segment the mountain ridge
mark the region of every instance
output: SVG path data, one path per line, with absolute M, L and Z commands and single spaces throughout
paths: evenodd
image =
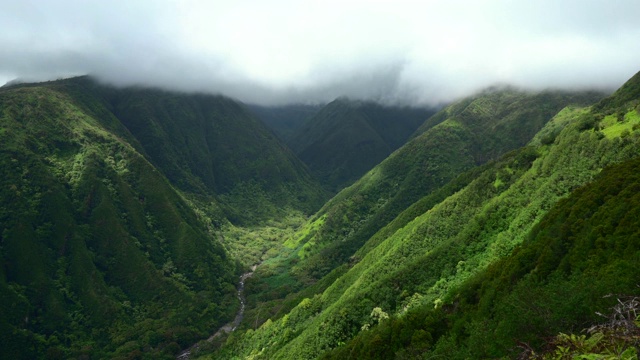
M 558 111 L 572 101 L 583 102 L 598 99 L 602 95 L 588 92 L 575 94 L 559 92 L 527 93 L 507 89 L 462 100 L 442 110 L 432 117 L 439 118 L 438 124 L 408 142 L 351 186 L 329 200 L 316 216 L 327 216 L 321 220 L 321 229 L 311 231 L 304 243 L 305 258 L 310 255 L 315 258 L 301 266 L 311 270 L 315 267 L 324 267 L 328 259 L 339 259 L 342 263 L 382 227 L 423 196 L 443 186 L 459 174 L 500 154 L 523 145 Z M 482 106 L 496 107 L 500 113 L 495 118 L 481 111 Z M 328 243 L 332 246 L 339 246 L 328 253 L 322 249 Z M 538 104 L 545 102 L 549 104 L 547 109 L 539 109 Z M 347 237 L 339 234 L 341 228 L 348 233 Z M 331 245 L 332 239 L 341 239 Z M 320 250 L 312 250 L 318 244 Z M 332 223 L 326 227 L 323 223 Z M 311 265 L 317 261 L 320 265 Z
M 467 326 L 467 312 L 456 313 L 456 309 L 467 305 L 459 300 L 457 289 L 462 289 L 486 269 L 500 270 L 491 266 L 506 258 L 544 223 L 553 222 L 556 230 L 548 230 L 553 238 L 558 232 L 567 234 L 554 240 L 561 247 L 573 233 L 564 229 L 561 220 L 543 220 L 555 204 L 570 209 L 572 203 L 562 201 L 592 181 L 603 168 L 613 164 L 631 162 L 640 155 L 640 120 L 635 99 L 620 100 L 615 93 L 608 101 L 618 104 L 623 116 L 619 123 L 617 115 L 600 113 L 599 107 L 567 107 L 546 124 L 529 143 L 480 168 L 465 181 L 450 188 L 451 194 L 441 202 L 413 213 L 378 239 L 356 251 L 351 262 L 336 268 L 328 285 L 309 297 L 301 299 L 287 313 L 265 323 L 262 327 L 230 340 L 217 354 L 223 357 L 252 353 L 264 358 L 311 358 L 332 357 L 385 358 L 392 357 L 411 358 L 421 355 L 460 358 L 480 358 L 509 356 L 507 342 L 515 348 L 514 338 L 518 333 L 513 326 L 526 326 L 526 320 L 520 323 L 516 309 L 502 315 L 491 308 L 493 292 L 487 290 L 488 300 L 481 302 L 482 311 L 495 311 L 496 317 L 510 321 L 487 324 L 481 315 Z M 553 293 L 556 288 L 541 287 L 538 294 L 531 287 L 536 283 L 522 286 L 519 300 L 530 301 L 535 294 L 555 304 L 564 300 Z M 569 331 L 562 315 L 546 319 L 554 324 L 544 332 L 529 328 L 530 336 L 552 336 L 554 331 Z M 624 279 L 627 291 L 635 289 L 632 273 L 621 268 L 615 272 Z M 557 255 L 556 248 L 548 249 L 541 245 L 543 263 Z M 570 306 L 561 308 L 583 318 L 594 315 Z M 463 293 L 469 303 L 477 303 L 477 290 Z M 634 237 L 621 236 L 616 238 L 622 250 Z M 578 286 L 584 282 L 573 283 L 559 271 L 560 283 Z M 605 277 L 601 284 L 605 290 L 611 283 L 611 277 Z M 487 326 L 498 326 L 499 337 L 492 341 L 493 328 Z M 617 176 L 614 172 L 598 186 L 605 185 Z M 627 220 L 622 229 L 637 231 Z M 630 189 L 637 188 L 634 178 L 630 178 Z M 484 283 L 475 283 L 475 289 L 484 289 Z M 581 246 L 588 248 L 595 243 L 588 241 Z M 533 312 L 527 319 L 536 320 L 534 307 Z M 575 222 L 577 229 L 588 223 Z M 614 234 L 602 228 L 603 234 Z M 580 258 L 572 257 L 572 261 L 580 262 Z
M 402 145 L 434 110 L 427 109 L 391 106 L 386 106 L 367 101 L 357 101 L 344 98 L 338 98 L 325 106 L 305 122 L 290 139 L 289 145 L 296 154 L 329 189 L 336 191 L 352 183 Z
M 250 104 L 246 105 L 255 115 L 258 118 L 273 130 L 285 143 L 289 144 L 295 134 L 306 122 L 308 118 L 312 116 L 324 106 L 320 104 L 316 105 L 310 105 L 298 104 L 278 106 L 265 106 Z
M 145 338 L 155 347 L 154 353 L 171 352 L 181 343 L 229 317 L 234 308 L 232 287 L 236 265 L 228 259 L 221 245 L 212 239 L 191 209 L 144 157 L 100 124 L 98 120 L 86 114 L 64 93 L 48 87 L 32 87 L 0 91 L 2 106 L 2 143 L 1 160 L 3 171 L 1 237 L 2 271 L 0 291 L 6 311 L 1 320 L 3 353 L 19 358 L 62 357 L 89 352 L 102 356 L 126 353 L 125 341 Z M 186 322 L 190 312 L 209 313 L 205 318 L 180 329 L 175 322 Z M 211 307 L 209 301 L 196 297 L 196 292 L 207 294 L 220 305 Z M 16 321 L 15 314 L 22 314 L 22 320 Z M 109 341 L 108 331 L 117 338 Z
M 255 224 L 278 216 L 269 210 L 304 212 L 310 210 L 325 195 L 292 153 L 262 124 L 248 115 L 241 105 L 220 97 L 186 95 L 146 89 L 118 89 L 99 85 L 86 77 L 36 84 L 20 84 L 0 89 L 0 166 L 5 174 L 0 185 L 0 301 L 6 310 L 0 318 L 1 354 L 15 358 L 63 358 L 93 356 L 97 358 L 170 357 L 234 317 L 237 305 L 235 280 L 245 265 L 230 255 L 220 229 L 231 220 Z M 220 137 L 209 145 L 227 146 L 228 158 L 218 158 L 216 166 L 229 162 L 222 172 L 197 161 L 197 145 L 206 142 L 207 128 L 213 122 L 220 125 L 235 121 L 234 136 L 244 137 L 256 148 L 232 148 L 234 137 Z M 204 109 L 215 114 L 211 117 L 193 115 Z M 216 147 L 219 156 L 226 154 Z M 256 163 L 253 169 L 245 165 Z
M 183 191 L 202 195 L 215 194 L 227 216 L 235 221 L 245 222 L 268 218 L 268 212 L 278 213 L 277 207 L 295 207 L 307 212 L 320 205 L 325 196 L 304 166 L 284 144 L 261 122 L 254 118 L 246 108 L 233 100 L 219 95 L 185 94 L 156 89 L 136 88 L 120 89 L 98 85 L 89 78 L 70 79 L 73 94 L 80 92 L 72 88 L 79 85 L 83 92 L 87 92 L 104 100 L 120 125 L 125 127 L 139 145 L 141 152 L 177 186 Z M 254 192 L 254 196 L 261 205 L 245 204 L 237 198 L 244 198 L 247 191 Z M 265 208 L 263 212 L 254 211 L 260 206 Z
M 104 87 L 85 77 L 38 84 L 19 84 L 0 88 L 0 167 L 5 175 L 0 181 L 0 306 L 0 355 L 15 358 L 171 358 L 231 319 L 238 308 L 236 280 L 251 265 L 260 265 L 244 284 L 244 319 L 237 330 L 200 344 L 198 355 L 220 358 L 290 359 L 309 358 L 493 358 L 521 356 L 513 349 L 525 343 L 528 354 L 559 351 L 568 340 L 557 334 L 590 326 L 616 299 L 601 296 L 614 292 L 636 296 L 639 255 L 637 240 L 640 134 L 640 72 L 607 98 L 596 92 L 545 91 L 530 93 L 511 88 L 491 89 L 455 103 L 401 131 L 406 140 L 393 152 L 387 143 L 399 138 L 384 122 L 399 113 L 384 113 L 377 105 L 340 99 L 321 110 L 323 122 L 308 122 L 305 129 L 318 128 L 299 144 L 358 144 L 367 139 L 389 155 L 320 207 L 328 195 L 293 151 L 243 105 L 227 98 L 202 94 L 190 95 L 154 89 Z M 598 351 L 610 340 L 628 355 L 640 338 L 614 339 L 603 332 Z M 575 355 L 588 355 L 571 343 Z M 319 150 L 309 151 L 309 156 L 328 155 Z

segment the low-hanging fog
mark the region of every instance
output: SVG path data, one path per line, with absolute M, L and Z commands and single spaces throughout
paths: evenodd
M 114 1 L 46 0 L 0 0 L 0 85 L 15 78 L 27 81 L 47 80 L 87 73 L 113 85 L 147 85 L 177 90 L 221 93 L 251 103 L 273 105 L 300 102 L 324 102 L 340 96 L 410 104 L 433 104 L 449 100 L 497 83 L 532 88 L 578 88 L 591 87 L 614 89 L 640 69 L 640 0 L 540 0 L 536 1 L 492 0 L 463 0 L 399 1 L 352 0 L 293 1 L 277 0 L 250 1 L 158 0 Z

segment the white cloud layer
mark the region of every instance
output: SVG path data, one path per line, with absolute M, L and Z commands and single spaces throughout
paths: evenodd
M 566 88 L 590 87 L 615 88 L 640 69 L 640 0 L 433 0 L 429 1 L 335 0 L 311 1 L 273 0 L 250 1 L 162 0 L 111 1 L 77 0 L 0 0 L 0 83 L 16 78 L 43 80 L 90 73 L 104 81 L 118 85 L 140 84 L 180 90 L 222 93 L 247 102 L 266 104 L 327 101 L 339 96 L 411 103 L 434 103 L 450 100 L 496 83 L 506 83 L 529 88 L 557 87 Z

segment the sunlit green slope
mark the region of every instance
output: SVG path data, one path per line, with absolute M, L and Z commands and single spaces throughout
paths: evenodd
M 442 187 L 461 173 L 487 161 L 526 144 L 555 114 L 568 104 L 585 104 L 599 99 L 601 95 L 594 93 L 578 93 L 550 92 L 530 93 L 507 88 L 492 89 L 460 101 L 442 110 L 427 121 L 431 127 L 418 135 L 351 186 L 338 194 L 322 208 L 297 240 L 290 243 L 291 247 L 299 247 L 298 255 L 303 259 L 295 269 L 297 276 L 303 281 L 309 282 L 320 278 L 337 266 L 344 263 L 378 231 L 418 200 Z M 421 204 L 420 209 L 424 211 L 447 196 L 446 192 Z M 467 180 L 462 179 L 460 183 L 445 191 L 451 192 L 462 186 Z
M 350 263 L 340 268 L 342 273 L 320 294 L 303 300 L 287 314 L 274 321 L 267 321 L 258 329 L 235 335 L 216 357 L 247 356 L 272 359 L 300 359 L 321 357 L 336 348 L 335 358 L 393 358 L 395 353 L 401 358 L 419 358 L 426 350 L 435 349 L 432 355 L 480 358 L 509 355 L 504 339 L 514 340 L 514 333 L 529 341 L 545 334 L 535 325 L 526 328 L 526 317 L 520 322 L 510 322 L 519 315 L 513 311 L 493 324 L 505 331 L 493 343 L 489 340 L 495 334 L 481 316 L 473 323 L 473 314 L 458 312 L 460 289 L 486 272 L 499 271 L 494 264 L 509 256 L 516 247 L 533 237 L 555 218 L 544 218 L 560 200 L 564 210 L 572 204 L 563 200 L 577 189 L 593 180 L 604 167 L 640 156 L 640 129 L 637 106 L 640 94 L 629 96 L 627 101 L 617 101 L 622 90 L 593 108 L 567 107 L 556 115 L 526 147 L 514 151 L 474 171 L 473 176 L 465 175 L 458 178 L 448 197 L 432 206 L 419 206 L 422 201 L 431 202 L 435 199 L 423 198 L 382 229 L 354 254 Z M 603 272 L 598 286 L 582 293 L 592 297 L 606 295 L 606 291 L 631 290 L 638 279 L 628 267 L 637 255 L 637 248 L 627 246 L 635 241 L 633 224 L 618 235 L 606 226 L 608 220 L 602 219 L 602 235 L 611 239 L 601 261 L 594 258 L 593 268 Z M 595 301 L 592 308 L 572 308 L 580 298 L 560 307 L 558 313 L 542 320 L 535 318 L 537 309 L 548 300 L 562 301 L 562 295 L 554 299 L 556 286 L 581 286 L 590 278 L 585 277 L 575 283 L 554 283 L 537 291 L 533 282 L 522 287 L 519 299 L 531 302 L 529 318 L 538 321 L 556 321 L 546 330 L 551 335 L 567 324 L 577 324 L 593 316 L 588 311 L 606 303 Z M 561 220 L 550 228 L 548 235 L 562 244 L 570 238 Z M 552 247 L 533 245 L 541 251 L 539 265 L 555 261 L 558 255 Z M 631 258 L 613 266 L 610 273 L 605 270 L 607 262 L 616 259 L 615 250 L 629 249 Z M 616 206 L 624 210 L 623 196 L 619 196 L 603 210 L 603 216 Z M 502 308 L 492 308 L 493 300 L 481 302 L 483 311 L 499 313 Z M 500 299 L 506 307 L 518 305 L 512 299 Z M 600 217 L 595 217 L 587 229 L 597 228 Z M 607 128 L 622 126 L 625 130 L 607 133 Z M 478 301 L 473 292 L 467 297 L 466 302 Z M 445 317 L 452 312 L 457 314 L 454 322 Z M 618 122 L 610 125 L 609 116 L 617 116 Z M 533 265 L 520 258 L 523 269 Z M 476 291 L 487 291 L 486 296 L 493 296 L 490 290 L 480 287 Z M 567 287 L 561 294 L 571 296 L 571 287 Z M 611 285 L 614 278 L 619 278 L 621 286 Z M 579 254 L 590 251 L 586 242 Z M 554 264 L 547 269 L 538 268 L 538 272 L 552 271 Z M 587 224 L 576 223 L 575 232 Z M 581 262 L 580 255 L 575 256 L 576 265 Z M 608 175 L 605 184 L 617 175 Z M 609 198 L 605 192 L 601 197 L 604 202 Z M 431 314 L 427 309 L 443 309 Z M 564 320 L 565 314 L 577 317 Z M 638 75 L 629 82 L 638 82 Z M 620 170 L 619 175 L 631 170 Z
M 496 262 L 449 293 L 436 309 L 430 303 L 415 306 L 398 316 L 385 320 L 371 331 L 361 332 L 344 347 L 339 347 L 325 358 L 348 359 L 425 358 L 434 357 L 461 358 L 490 358 L 544 355 L 550 359 L 582 355 L 586 358 L 614 358 L 635 359 L 638 355 L 636 348 L 640 339 L 640 319 L 632 306 L 621 303 L 638 297 L 640 278 L 640 196 L 640 157 L 606 169 L 591 183 L 574 191 L 570 196 L 559 201 L 526 236 L 524 242 L 505 258 Z M 556 334 L 572 332 L 572 336 L 551 337 Z M 582 329 L 593 328 L 589 336 Z M 608 316 L 615 313 L 615 320 Z

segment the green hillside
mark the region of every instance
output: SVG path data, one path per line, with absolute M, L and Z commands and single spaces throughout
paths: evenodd
M 337 358 L 486 358 L 517 355 L 511 352 L 518 339 L 538 347 L 541 338 L 581 328 L 594 320 L 593 311 L 605 312 L 616 300 L 601 298 L 610 292 L 637 293 L 637 270 L 630 269 L 638 258 L 635 205 L 622 202 L 637 188 L 637 176 L 613 185 L 613 179 L 633 172 L 639 163 L 630 162 L 603 174 L 588 192 L 577 192 L 567 201 L 568 196 L 595 178 L 606 166 L 636 158 L 640 152 L 640 125 L 636 126 L 640 93 L 619 101 L 619 92 L 592 108 L 566 107 L 550 121 L 542 120 L 528 145 L 457 178 L 441 189 L 417 200 L 392 221 L 388 221 L 344 264 L 327 276 L 328 286 L 297 300 L 296 306 L 256 329 L 233 335 L 224 347 L 215 354 L 216 358 L 244 357 L 272 359 L 307 359 L 325 356 Z M 357 184 L 344 191 L 325 206 L 316 221 L 316 235 L 329 220 L 330 206 L 345 208 L 354 205 L 358 189 L 365 202 L 366 179 L 380 179 L 382 169 L 417 141 L 447 125 L 451 133 L 463 124 L 480 125 L 464 114 L 508 114 L 491 106 L 477 107 L 472 105 L 478 99 L 459 103 L 447 109 L 456 121 L 447 120 L 420 135 L 368 174 Z M 502 134 L 485 142 L 475 141 L 466 156 L 481 162 L 500 145 L 507 149 L 515 134 L 501 144 Z M 506 99 L 515 93 L 498 91 L 483 95 L 493 99 L 492 104 L 514 104 Z M 494 119 L 494 129 L 513 129 L 517 126 Z M 505 295 L 499 284 L 519 289 L 517 295 Z M 536 94 L 544 99 L 538 106 L 547 111 L 550 93 Z M 608 124 L 608 113 L 622 114 L 616 124 Z M 587 238 L 576 242 L 576 251 L 571 250 L 570 241 L 579 235 Z M 626 131 L 605 133 L 611 126 L 624 126 Z M 520 106 L 524 118 L 532 119 L 533 113 Z M 535 250 L 514 250 L 523 243 Z M 307 265 L 306 257 L 300 256 L 299 269 Z M 570 220 L 564 221 L 559 213 L 568 211 Z M 543 276 L 528 278 L 526 272 L 537 272 Z M 596 274 L 592 289 L 588 270 Z M 517 285 L 519 277 L 531 281 Z M 497 320 L 483 317 L 489 313 Z M 606 192 L 601 186 L 612 186 Z M 612 108 L 601 104 L 617 104 Z
M 435 114 L 427 123 L 438 124 L 418 135 L 351 186 L 338 194 L 317 213 L 298 239 L 289 242 L 289 246 L 299 248 L 298 255 L 305 262 L 299 262 L 294 271 L 303 282 L 312 282 L 320 278 L 339 265 L 344 263 L 377 232 L 399 215 L 403 211 L 413 205 L 423 212 L 463 186 L 473 178 L 462 179 L 442 192 L 435 192 L 465 171 L 526 144 L 556 113 L 569 104 L 585 104 L 598 100 L 601 95 L 594 93 L 578 93 L 550 92 L 530 93 L 508 89 L 495 89 L 457 102 Z M 432 197 L 419 204 L 415 203 L 431 193 Z
M 289 144 L 298 156 L 321 181 L 332 191 L 337 191 L 352 183 L 388 156 L 393 151 L 405 143 L 411 134 L 433 113 L 431 109 L 385 106 L 370 102 L 355 101 L 344 98 L 340 98 L 327 105 L 306 121 L 304 125 L 290 137 Z
M 263 122 L 278 135 L 281 139 L 287 143 L 291 141 L 297 132 L 305 125 L 307 120 L 318 112 L 324 105 L 306 105 L 300 104 L 294 105 L 272 106 L 264 106 L 247 104 L 247 108 L 259 119 Z
M 4 175 L 0 181 L 0 256 L 2 260 L 0 282 L 2 358 L 68 358 L 90 354 L 97 358 L 128 356 L 144 351 L 158 357 L 169 356 L 231 318 L 237 306 L 234 294 L 236 267 L 185 201 L 166 180 L 134 147 L 109 130 L 109 124 L 86 109 L 85 105 L 50 85 L 1 90 L 0 166 Z M 94 102 L 94 111 L 103 105 Z
M 232 318 L 239 305 L 236 296 L 236 280 L 248 258 L 237 256 L 245 247 L 241 239 L 223 237 L 230 221 L 253 226 L 317 209 L 325 196 L 301 162 L 265 126 L 234 101 L 219 96 L 189 95 L 140 88 L 118 89 L 102 86 L 85 77 L 38 84 L 23 84 L 0 89 L 0 162 L 3 175 L 0 187 L 0 300 L 4 312 L 0 318 L 1 358 L 69 358 L 90 355 L 94 358 L 172 357 L 177 351 L 208 335 Z
M 244 285 L 243 319 L 237 330 L 204 342 L 191 356 L 207 359 L 569 358 L 636 358 L 640 341 L 638 310 L 640 248 L 638 193 L 640 189 L 640 72 L 608 98 L 594 92 L 522 91 L 511 88 L 493 88 L 454 103 L 427 119 L 418 119 L 422 110 L 393 108 L 339 99 L 320 110 L 291 142 L 305 163 L 243 105 L 222 96 L 177 93 L 155 89 L 107 87 L 83 77 L 37 84 L 17 84 L 0 88 L 0 263 L 0 357 L 22 359 L 168 359 L 227 324 L 239 311 L 237 279 L 251 265 L 260 264 Z M 311 173 L 337 188 L 365 174 L 320 207 L 327 194 Z M 623 322 L 603 317 L 615 306 L 631 306 Z M 379 163 L 361 167 L 371 156 L 380 154 Z M 323 170 L 310 164 L 334 161 Z
M 613 327 L 610 320 L 596 313 L 608 314 L 617 305 L 638 294 L 640 250 L 640 159 L 636 158 L 604 170 L 592 183 L 578 189 L 555 205 L 529 233 L 523 242 L 507 257 L 493 264 L 451 292 L 437 308 L 430 305 L 415 306 L 400 315 L 381 321 L 380 325 L 369 331 L 362 332 L 345 346 L 337 349 L 324 358 L 348 359 L 426 358 L 442 356 L 450 359 L 511 357 L 543 355 L 553 359 L 564 353 L 567 359 L 580 355 L 590 358 L 638 358 L 636 347 L 640 341 L 640 320 L 632 316 L 630 328 Z M 593 328 L 594 324 L 602 324 L 588 338 L 581 329 Z M 552 336 L 563 333 L 576 332 L 571 336 Z
M 76 94 L 92 93 L 106 102 L 115 116 L 140 145 L 141 151 L 180 190 L 199 195 L 215 194 L 217 202 L 221 203 L 226 217 L 233 222 L 249 224 L 280 216 L 283 209 L 292 208 L 309 213 L 319 207 L 326 198 L 304 166 L 284 144 L 243 106 L 233 100 L 220 96 L 175 93 L 158 90 L 138 88 L 116 89 L 100 86 L 85 78 L 70 79 L 69 90 Z

